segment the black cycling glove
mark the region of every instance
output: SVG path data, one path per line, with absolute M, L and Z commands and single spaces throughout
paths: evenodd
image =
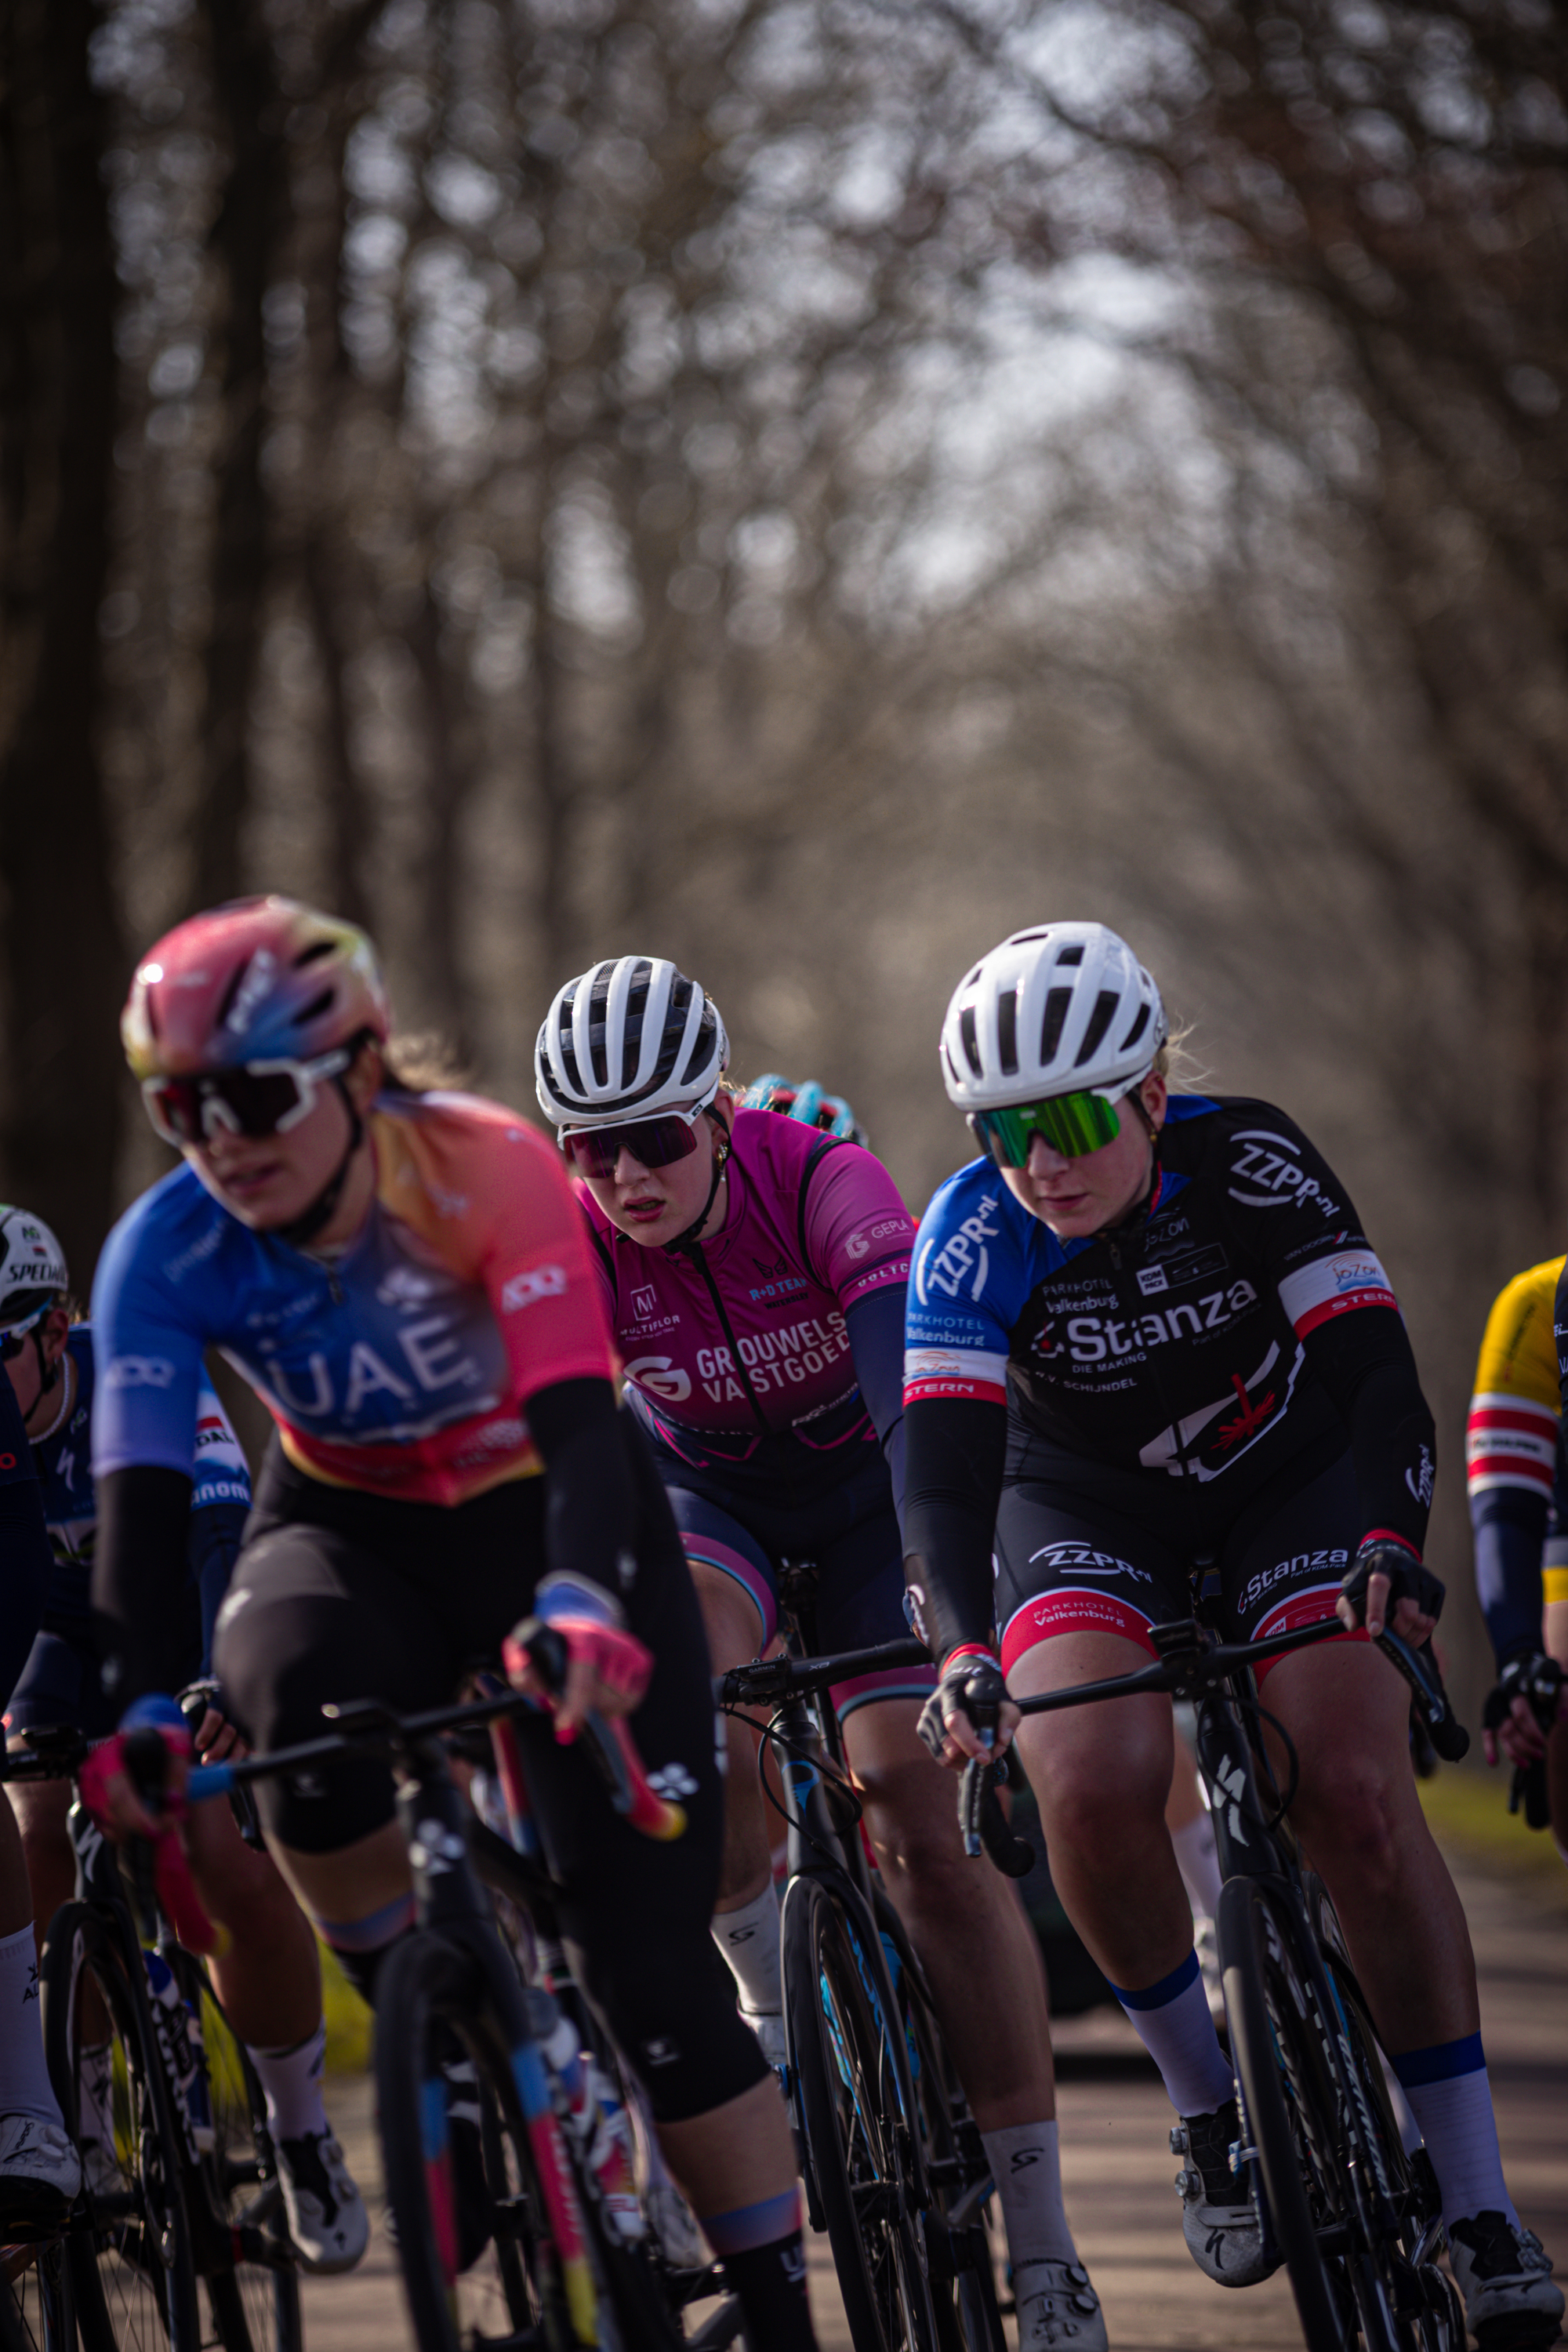
M 1000 1707 L 1010 1697 L 999 1664 L 988 1654 L 967 1648 L 952 1653 L 943 1666 L 938 1685 L 921 1710 L 918 1724 L 919 1734 L 934 1757 L 941 1760 L 950 1716 L 959 1712 L 965 1714 L 978 1732 L 995 1731 Z
M 1351 1601 L 1358 1624 L 1364 1626 L 1367 1592 L 1373 1574 L 1384 1574 L 1390 1579 L 1386 1614 L 1390 1621 L 1398 1600 L 1406 1597 L 1413 1599 L 1423 1614 L 1435 1620 L 1441 1614 L 1446 1588 L 1410 1546 L 1391 1537 L 1376 1535 L 1363 1538 L 1342 1581 L 1342 1591 Z
M 1549 1736 L 1557 1719 L 1564 1674 L 1560 1663 L 1537 1650 L 1515 1654 L 1501 1665 L 1499 1681 L 1486 1698 L 1483 1713 L 1483 1729 L 1494 1734 L 1511 1715 L 1514 1699 L 1525 1698 L 1542 1733 Z M 1543 1758 L 1527 1765 L 1516 1765 L 1510 1800 L 1510 1812 L 1523 1808 L 1528 1827 L 1540 1831 L 1551 1825 L 1551 1808 Z

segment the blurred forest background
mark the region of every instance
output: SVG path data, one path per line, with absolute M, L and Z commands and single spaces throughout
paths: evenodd
M 1093 913 L 1122 927 L 1160 977 L 1214 1086 L 1274 1097 L 1304 1121 L 1352 1190 L 1404 1298 L 1443 1439 L 1436 1560 L 1456 1587 L 1448 1643 L 1472 1721 L 1483 1677 L 1465 1560 L 1461 1419 L 1485 1309 L 1502 1277 L 1568 1241 L 1568 16 L 1537 0 L 11 0 L 0 16 L 0 1186 L 58 1224 L 83 1289 L 108 1221 L 163 1164 L 120 1063 L 115 1022 L 134 953 L 185 911 L 248 888 L 291 889 L 370 923 L 386 951 L 403 1023 L 446 1031 L 487 1088 L 529 1104 L 531 1045 L 550 992 L 591 958 L 635 948 L 673 955 L 721 1002 L 742 1076 L 777 1066 L 849 1093 L 916 1209 L 966 1150 L 934 1060 L 942 1005 L 966 961 L 1026 920 Z

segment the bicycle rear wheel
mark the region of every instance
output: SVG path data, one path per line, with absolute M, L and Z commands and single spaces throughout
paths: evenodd
M 191 2232 L 184 2196 L 183 2116 L 178 2124 L 148 2018 L 145 1986 L 131 1982 L 112 1922 L 91 1903 L 72 1902 L 58 1912 L 48 1929 L 39 1976 L 46 2062 L 68 2127 L 82 2151 L 91 2228 L 70 2232 L 64 2242 L 78 2327 L 88 2352 L 198 2352 L 202 2340 Z
M 484 2026 L 486 1987 L 479 1963 L 434 1933 L 417 1932 L 400 1942 L 385 1964 L 377 2013 L 376 2078 L 387 2191 L 413 2326 L 421 2352 L 468 2352 L 483 2339 L 500 2336 L 548 2352 L 570 2352 L 577 2343 L 571 2305 L 584 2294 L 581 2254 L 559 2242 L 510 2067 Z M 465 2063 L 472 2069 L 473 2090 L 451 2070 Z M 491 2228 L 481 2252 L 477 2244 L 488 2220 Z
M 856 2352 L 934 2352 L 939 2340 L 929 2285 L 922 2220 L 909 2198 L 916 2121 L 907 2114 L 894 2048 L 884 2024 L 885 1970 L 863 1947 L 861 1933 L 822 1881 L 797 1877 L 786 1892 L 783 1937 L 783 1971 L 791 2053 L 805 2123 L 807 2158 L 820 2200 Z

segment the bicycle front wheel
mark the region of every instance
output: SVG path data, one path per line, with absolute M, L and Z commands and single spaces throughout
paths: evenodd
M 288 2238 L 275 2156 L 267 2126 L 265 2095 L 243 2047 L 232 2032 L 202 1968 L 187 1955 L 181 1955 L 180 1974 L 186 2000 L 199 2004 L 214 2137 L 213 2149 L 202 2165 L 210 2200 L 238 2256 L 233 2266 L 210 2273 L 206 2284 L 215 2321 L 226 2352 L 300 2352 L 303 2338 L 300 2279 Z
M 0 2250 L 0 2352 L 72 2352 L 76 2342 L 74 2306 L 64 2237 L 57 2237 L 37 2242 L 14 2245 Z
M 562 2242 L 510 2067 L 483 2028 L 487 1988 L 479 1963 L 435 1933 L 417 1932 L 400 1942 L 385 1964 L 377 2011 L 376 2079 L 387 2193 L 414 2331 L 422 2352 L 468 2352 L 485 2338 L 503 2337 L 560 2352 L 594 2340 L 593 2286 L 584 2280 L 582 2249 Z M 586 2330 L 580 2337 L 574 2326 L 574 2302 L 581 2306 L 586 2284 Z
M 199 2352 L 202 2339 L 191 2233 L 184 2196 L 184 2116 L 177 2122 L 150 2023 L 144 1983 L 132 1983 L 111 1921 L 89 1902 L 63 1906 L 50 1925 L 41 1960 L 40 1991 L 46 2061 L 67 2126 L 81 2151 L 91 2227 L 67 2235 L 66 2254 L 79 2328 L 86 2352 Z
M 783 1969 L 792 2059 L 804 2120 L 807 2158 L 827 2230 L 855 2352 L 936 2352 L 938 2337 L 929 2285 L 922 2220 L 909 2194 L 916 2123 L 908 2114 L 891 2032 L 902 2033 L 902 2021 L 890 2010 L 882 1955 L 866 1950 L 862 1932 L 819 1879 L 799 1878 L 787 1889 L 783 1936 Z

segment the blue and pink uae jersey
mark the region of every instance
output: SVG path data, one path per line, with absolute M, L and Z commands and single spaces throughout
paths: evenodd
M 578 1189 L 595 1239 L 606 1307 L 635 1407 L 662 1445 L 697 1466 L 740 1465 L 771 1451 L 774 1438 L 836 1458 L 874 1436 L 852 1354 L 846 1318 L 857 1305 L 907 1281 L 914 1227 L 889 1174 L 871 1153 L 769 1112 L 740 1110 L 732 1129 L 725 1224 L 694 1254 L 646 1247 L 612 1224 L 582 1185 Z
M 135 1202 L 109 1238 L 93 1288 L 100 1378 L 92 1429 L 94 1474 L 141 1465 L 191 1469 L 204 1349 L 217 1347 L 268 1406 L 289 1460 L 316 1479 L 405 1499 L 451 1505 L 542 1467 L 524 1410 L 536 1391 L 577 1377 L 612 1378 L 613 1365 L 589 1242 L 556 1150 L 512 1111 L 474 1096 L 384 1092 L 365 1121 L 375 1151 L 376 1193 L 358 1236 L 329 1262 L 245 1226 L 208 1193 L 187 1164 Z

